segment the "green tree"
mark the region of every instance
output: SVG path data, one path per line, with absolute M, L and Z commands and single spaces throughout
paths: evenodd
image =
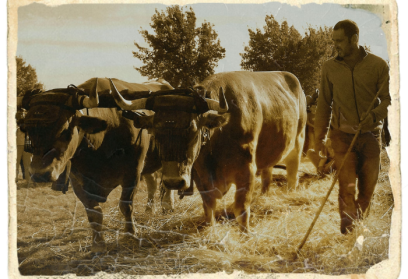
M 242 58 L 241 66 L 244 70 L 259 71 L 273 71 L 278 70 L 291 72 L 297 76 L 306 94 L 311 94 L 317 88 L 320 81 L 320 69 L 323 62 L 334 55 L 334 51 L 331 36 L 331 29 L 327 27 L 316 29 L 309 26 L 303 37 L 300 34 L 293 26 L 289 27 L 288 23 L 284 21 L 280 25 L 272 15 L 265 17 L 265 25 L 262 30 L 258 29 L 254 30 L 248 29 L 250 37 L 249 45 L 244 48 L 245 52 L 240 54 Z
M 30 64 L 26 65 L 26 60 L 25 62 L 21 56 L 20 57 L 16 57 L 17 79 L 17 96 L 23 96 L 27 90 L 34 89 L 44 89 L 44 85 L 38 81 L 36 70 Z
M 154 30 L 155 34 L 151 34 L 146 30 L 141 30 L 140 32 L 150 48 L 143 47 L 136 43 L 137 51 L 133 52 L 134 57 L 140 59 L 144 64 L 144 66 L 134 68 L 143 76 L 146 76 L 150 79 L 157 78 L 163 78 L 175 87 L 182 87 L 191 86 L 192 83 L 201 81 L 208 76 L 214 74 L 214 68 L 218 65 L 218 61 L 225 57 L 225 49 L 221 47 L 218 35 L 209 22 L 204 21 L 200 27 L 196 28 L 196 17 L 192 8 L 184 12 L 180 6 L 176 5 L 165 8 L 167 13 L 156 11 L 152 18 L 151 28 Z
M 320 83 L 321 69 L 324 62 L 335 55 L 335 51 L 331 35 L 332 33 L 332 28 L 325 27 L 316 29 L 309 27 L 302 39 L 299 49 L 297 60 L 297 65 L 293 72 L 298 78 L 306 94 L 310 94 L 314 93 L 316 88 L 319 88 Z

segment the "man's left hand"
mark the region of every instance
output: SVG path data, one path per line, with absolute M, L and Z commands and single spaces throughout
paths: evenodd
M 372 112 L 368 114 L 360 123 L 361 130 L 362 129 L 368 129 L 372 127 L 375 122 L 374 116 L 375 118 L 374 112 L 373 114 Z

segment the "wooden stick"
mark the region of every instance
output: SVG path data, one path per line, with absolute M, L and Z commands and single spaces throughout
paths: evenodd
M 357 133 L 355 135 L 340 166 L 334 178 L 330 188 L 320 206 L 315 216 L 315 217 L 308 230 L 302 241 L 298 247 L 295 253 L 299 253 L 306 241 L 316 222 L 322 210 L 336 183 L 341 170 L 346 160 L 358 137 L 360 130 L 360 128 Z

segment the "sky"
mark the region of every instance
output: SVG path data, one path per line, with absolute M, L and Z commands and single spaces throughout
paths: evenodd
M 152 31 L 149 24 L 156 9 L 160 11 L 165 10 L 166 6 L 161 4 L 73 4 L 50 7 L 43 4 L 34 3 L 18 8 L 18 45 L 16 55 L 21 57 L 36 69 L 39 81 L 43 83 L 47 89 L 65 87 L 70 84 L 79 84 L 93 77 L 109 77 L 137 83 L 147 81 L 146 77 L 142 76 L 133 68 L 142 66 L 141 61 L 133 57 L 132 51 L 137 51 L 134 42 L 147 46 L 139 32 L 142 29 Z M 205 20 L 213 24 L 223 46 L 226 50 L 226 57 L 219 62 L 216 72 L 233 71 L 240 70 L 241 54 L 249 40 L 248 29 L 263 28 L 266 15 L 273 15 L 279 23 L 285 20 L 302 34 L 309 25 L 313 27 L 325 26 L 333 26 L 339 21 L 345 19 L 355 20 L 360 29 L 360 43 L 370 46 L 373 53 L 388 60 L 386 41 L 381 25 L 381 19 L 374 14 L 364 10 L 345 8 L 336 4 L 306 4 L 300 8 L 276 2 L 262 4 L 196 4 L 184 6 L 193 8 L 197 18 L 197 27 Z

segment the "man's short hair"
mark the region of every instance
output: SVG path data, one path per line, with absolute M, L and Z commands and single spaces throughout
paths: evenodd
M 336 30 L 343 29 L 345 34 L 348 38 L 350 42 L 352 36 L 356 34 L 359 36 L 359 29 L 357 25 L 354 21 L 348 20 L 341 20 L 343 21 L 339 21 L 334 27 L 333 30 Z

